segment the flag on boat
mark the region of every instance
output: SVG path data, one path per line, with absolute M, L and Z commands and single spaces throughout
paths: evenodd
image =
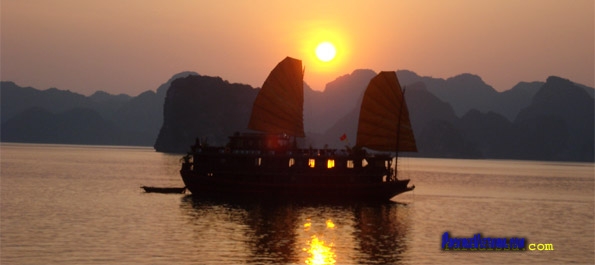
M 347 139 L 347 135 L 345 133 L 340 137 L 340 141 L 345 141 Z

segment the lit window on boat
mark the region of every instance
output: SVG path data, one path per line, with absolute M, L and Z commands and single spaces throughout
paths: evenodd
M 347 168 L 354 168 L 354 161 L 352 160 L 347 160 Z
M 262 158 L 260 157 L 258 157 L 255 162 L 255 163 L 257 166 L 261 166 L 262 160 Z
M 368 165 L 368 161 L 366 159 L 362 159 L 362 167 L 364 167 Z
M 327 162 L 327 168 L 331 168 L 335 167 L 335 160 L 331 159 L 328 159 Z
M 308 166 L 312 168 L 316 167 L 315 166 L 315 159 L 309 159 L 308 162 Z
M 295 159 L 294 158 L 290 158 L 289 161 L 289 167 L 293 167 L 291 166 L 295 165 Z

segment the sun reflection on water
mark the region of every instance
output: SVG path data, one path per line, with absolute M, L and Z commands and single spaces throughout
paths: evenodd
M 333 229 L 335 226 L 336 225 L 332 222 L 333 221 L 329 219 L 329 220 L 326 221 L 326 224 L 327 228 Z
M 305 263 L 311 265 L 334 264 L 336 263 L 335 257 L 336 257 L 335 253 L 333 248 L 334 246 L 332 242 L 328 244 L 321 240 L 315 235 L 312 235 L 311 239 L 308 243 L 309 248 L 302 249 L 311 255 L 306 259 Z
M 325 235 L 320 235 L 321 239 L 316 233 L 309 238 L 311 239 L 306 242 L 307 247 L 303 248 L 303 251 L 308 253 L 309 257 L 305 261 L 306 264 L 311 265 L 334 264 L 336 263 L 336 256 L 333 242 L 326 242 L 322 239 Z M 326 222 L 326 229 L 334 229 L 335 225 L 329 218 Z M 309 218 L 308 220 L 304 225 L 304 230 L 309 231 L 312 226 L 312 222 Z

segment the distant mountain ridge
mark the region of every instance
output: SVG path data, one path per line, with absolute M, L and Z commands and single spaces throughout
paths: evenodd
M 410 71 L 400 70 L 397 74 L 405 92 L 420 153 L 407 155 L 428 157 L 528 159 L 540 160 L 593 161 L 594 116 L 593 89 L 558 77 L 549 77 L 546 82 L 521 82 L 508 91 L 499 92 L 483 82 L 478 75 L 464 74 L 446 79 L 422 77 Z M 226 144 L 228 136 L 237 131 L 246 131 L 247 121 L 258 89 L 244 84 L 231 84 L 219 77 L 202 76 L 191 72 L 184 72 L 174 76 L 155 91 L 147 91 L 135 97 L 124 95 L 113 95 L 99 91 L 88 97 L 68 91 L 53 89 L 42 91 L 31 88 L 22 88 L 11 82 L 0 83 L 2 115 L 1 141 L 97 144 L 153 145 L 158 152 L 185 152 L 198 136 L 216 146 Z M 324 91 L 314 91 L 305 83 L 304 98 L 304 124 L 307 136 L 301 145 L 323 147 L 342 148 L 346 143 L 338 139 L 345 132 L 350 145 L 354 144 L 361 99 L 368 82 L 376 73 L 371 70 L 356 70 L 329 83 Z
M 247 85 L 239 84 L 231 84 L 218 77 L 212 77 L 196 75 L 192 75 L 173 81 L 167 92 L 163 109 L 164 120 L 154 145 L 155 149 L 162 152 L 186 152 L 190 144 L 194 143 L 197 137 L 201 138 L 209 143 L 221 145 L 227 143 L 227 137 L 236 131 L 241 130 L 247 126 L 253 102 L 259 91 Z
M 328 83 L 323 92 L 312 92 L 306 83 L 305 96 L 304 116 L 305 124 L 305 130 L 309 132 L 318 133 L 323 133 L 335 124 L 335 122 L 351 111 L 353 107 L 361 105 L 361 99 L 364 91 L 369 82 L 376 74 L 373 70 L 363 70 L 354 70 L 351 74 L 344 75 L 337 78 L 333 81 Z M 314 93 L 316 96 L 310 96 Z
M 501 114 L 511 121 L 513 120 L 521 109 L 529 104 L 532 97 L 543 84 L 543 82 L 521 82 L 509 90 L 502 92 L 497 91 L 487 84 L 478 76 L 470 74 L 463 74 L 446 79 L 427 77 L 422 77 L 410 71 L 405 70 L 401 70 L 396 72 L 400 79 L 401 85 L 406 86 L 413 83 L 421 82 L 426 85 L 427 90 L 442 100 L 452 105 L 457 116 L 461 117 L 467 112 L 474 109 L 484 112 L 492 111 Z
M 122 145 L 152 146 L 163 121 L 162 111 L 165 94 L 171 82 L 178 78 L 194 74 L 194 72 L 183 72 L 173 76 L 166 82 L 157 88 L 156 92 L 147 91 L 135 97 L 124 94 L 113 95 L 103 91 L 99 91 L 88 97 L 77 93 L 52 88 L 45 90 L 39 90 L 29 87 L 20 87 L 12 82 L 0 82 L 1 130 L 0 141 L 17 142 L 87 144 Z M 86 130 L 80 127 L 77 123 L 89 124 L 87 128 L 97 128 L 94 130 Z M 73 111 L 81 112 L 78 116 L 65 115 Z M 60 126 L 55 126 L 47 121 L 52 121 Z M 73 120 L 67 121 L 70 116 Z

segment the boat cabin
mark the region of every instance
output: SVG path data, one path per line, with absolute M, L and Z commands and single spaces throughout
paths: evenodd
M 197 140 L 197 145 L 192 147 L 193 152 L 189 153 L 188 160 L 192 157 L 192 162 L 188 161 L 191 166 L 190 170 L 207 175 L 215 175 L 219 172 L 226 172 L 233 171 L 239 176 L 252 172 L 257 172 L 263 176 L 272 171 L 278 176 L 282 173 L 292 173 L 303 175 L 334 176 L 338 178 L 347 175 L 357 176 L 358 171 L 367 176 L 371 175 L 382 176 L 381 181 L 387 181 L 392 174 L 391 162 L 393 158 L 387 154 L 368 154 L 364 150 L 358 151 L 343 149 L 302 149 L 296 148 L 295 138 L 282 134 L 244 133 L 234 133 L 226 147 L 203 147 Z
M 227 146 L 230 150 L 237 152 L 248 151 L 275 152 L 285 152 L 296 147 L 296 143 L 291 144 L 289 135 L 283 134 L 274 134 L 252 133 L 242 133 L 236 132 L 234 135 L 229 137 L 229 142 Z

